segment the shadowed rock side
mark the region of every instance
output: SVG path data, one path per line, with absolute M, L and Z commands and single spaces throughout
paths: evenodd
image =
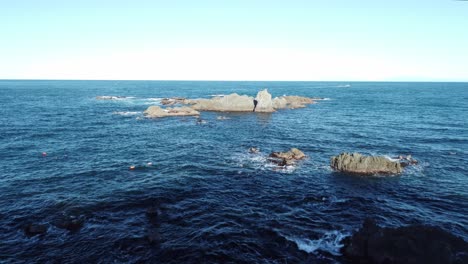
M 402 167 L 400 163 L 392 161 L 385 157 L 381 156 L 365 156 L 358 153 L 342 153 L 341 155 L 335 156 L 331 158 L 331 166 L 334 170 L 342 172 L 352 173 L 359 174 L 375 174 L 379 173 L 384 174 L 397 174 L 402 172 Z
M 457 264 L 468 263 L 468 243 L 462 239 L 451 234 L 437 227 L 417 225 L 395 228 L 384 228 L 377 226 L 373 220 L 366 219 L 361 229 L 350 237 L 346 238 L 343 242 L 344 246 L 341 250 L 345 257 L 355 263 L 397 264 L 415 264 L 419 263 L 434 264 L 438 263 L 451 264 Z
M 164 109 L 158 106 L 150 106 L 143 112 L 146 117 L 153 118 L 167 117 L 176 116 L 197 116 L 201 114 L 197 111 L 189 107 L 180 107 L 168 108 Z

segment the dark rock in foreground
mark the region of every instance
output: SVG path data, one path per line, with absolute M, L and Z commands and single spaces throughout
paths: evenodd
M 402 167 L 400 163 L 391 160 L 385 157 L 381 156 L 365 156 L 358 153 L 342 153 L 341 155 L 335 156 L 331 158 L 331 166 L 334 170 L 342 172 L 361 174 L 397 174 L 402 172 Z
M 355 263 L 397 264 L 415 264 L 419 263 L 432 264 L 438 263 L 451 264 L 449 263 L 457 264 L 468 263 L 468 243 L 462 239 L 451 234 L 437 227 L 416 225 L 396 228 L 384 228 L 377 226 L 373 220 L 366 219 L 361 229 L 352 236 L 347 238 L 343 241 L 344 245 L 341 251 L 345 257 Z

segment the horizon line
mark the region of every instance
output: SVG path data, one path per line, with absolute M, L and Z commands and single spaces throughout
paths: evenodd
M 8 79 L 10 78 L 0 78 L 0 81 L 152 81 L 181 82 L 342 82 L 346 83 L 369 82 L 378 82 L 401 83 L 405 83 L 409 82 L 414 83 L 468 83 L 468 80 L 231 80 L 220 80 L 214 79 L 198 80 L 180 79 L 182 80 L 170 79 L 48 79 L 20 78 L 18 79 L 14 78 Z

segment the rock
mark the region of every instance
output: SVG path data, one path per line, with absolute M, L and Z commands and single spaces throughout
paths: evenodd
M 83 227 L 84 223 L 84 219 L 78 217 L 68 216 L 70 217 L 65 217 L 61 219 L 58 220 L 55 224 L 58 228 L 65 229 L 71 232 L 76 232 L 80 230 Z
M 280 166 L 293 165 L 295 164 L 297 160 L 301 160 L 305 158 L 306 158 L 306 156 L 303 152 L 296 148 L 291 148 L 289 151 L 285 152 L 274 152 L 269 155 L 269 160 L 274 163 L 275 163 Z
M 361 174 L 374 174 L 378 173 L 387 174 L 397 174 L 402 172 L 402 167 L 400 163 L 392 161 L 385 157 L 381 156 L 364 156 L 358 153 L 342 153 L 341 155 L 335 156 L 331 158 L 331 166 L 334 170 L 342 172 Z
M 306 107 L 307 104 L 312 104 L 316 102 L 311 98 L 296 96 L 280 96 L 282 97 L 277 97 L 273 99 L 272 104 L 273 102 L 273 108 L 277 110 L 280 109 L 290 109 L 301 108 Z
M 255 96 L 255 100 L 257 100 L 257 105 L 255 109 L 255 112 L 263 112 L 270 113 L 275 111 L 275 109 L 273 107 L 272 97 L 271 94 L 268 93 L 267 89 L 263 90 L 258 92 L 256 98 Z
M 171 106 L 177 104 L 185 104 L 185 102 L 186 98 L 180 97 L 175 97 L 171 98 L 165 98 L 161 100 L 161 104 L 163 105 L 167 105 Z
M 201 114 L 197 111 L 189 107 L 182 107 L 166 108 L 164 109 L 158 106 L 150 106 L 143 112 L 146 117 L 153 118 L 167 117 L 174 116 L 197 116 Z
M 239 95 L 235 93 L 221 97 L 216 97 L 209 99 L 191 99 L 185 101 L 185 103 L 190 104 L 193 109 L 200 111 L 209 111 L 232 112 L 252 112 L 254 106 L 253 102 L 254 98 L 249 96 L 243 95 Z
M 260 149 L 255 147 L 251 147 L 250 149 L 249 147 L 249 153 L 256 154 L 260 152 Z
M 378 264 L 407 263 L 425 263 L 429 264 L 442 263 L 468 263 L 468 243 L 462 239 L 437 227 L 426 226 L 422 225 L 416 225 L 394 228 L 384 228 L 377 226 L 373 220 L 366 219 L 362 228 L 350 237 L 343 240 L 344 247 L 341 250 L 344 256 L 353 263 L 374 263 Z
M 412 165 L 417 165 L 418 163 L 418 161 L 414 159 L 413 159 L 411 155 L 404 156 L 400 155 L 398 158 L 402 167 L 406 167 Z
M 33 237 L 32 236 L 45 234 L 47 231 L 47 226 L 43 224 L 28 224 L 24 229 L 25 234 L 29 237 Z
M 266 89 L 258 92 L 255 98 L 245 95 L 239 95 L 235 93 L 224 96 L 216 96 L 210 99 L 196 99 L 174 98 L 161 101 L 164 104 L 169 104 L 178 103 L 191 105 L 192 108 L 199 111 L 209 111 L 232 112 L 252 112 L 254 109 L 254 99 L 258 102 L 254 112 L 271 113 L 278 109 L 284 109 L 289 108 L 291 109 L 304 107 L 308 104 L 311 104 L 315 102 L 312 98 L 296 96 L 283 96 L 272 99 L 271 94 Z

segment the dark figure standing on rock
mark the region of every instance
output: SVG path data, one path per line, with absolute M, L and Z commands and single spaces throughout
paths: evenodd
M 255 98 L 253 101 L 254 105 L 253 112 L 255 112 L 256 107 L 258 103 L 258 102 Z

